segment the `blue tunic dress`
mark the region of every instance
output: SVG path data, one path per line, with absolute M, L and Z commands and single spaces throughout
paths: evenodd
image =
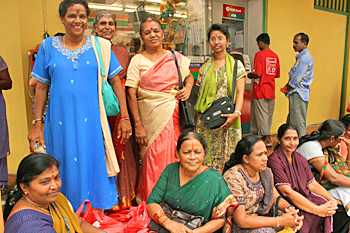
M 45 125 L 44 135 L 48 153 L 56 157 L 61 163 L 60 170 L 62 181 L 61 192 L 70 200 L 75 211 L 84 200 L 89 199 L 95 208 L 108 209 L 117 204 L 118 199 L 115 181 L 115 177 L 108 177 L 106 166 L 104 144 L 99 111 L 98 92 L 98 65 L 91 42 L 91 37 L 87 37 L 85 45 L 73 52 L 62 46 L 60 37 L 52 37 L 44 40 L 40 47 L 31 76 L 44 83 L 51 84 L 49 105 Z M 123 69 L 112 51 L 108 78 L 112 78 Z

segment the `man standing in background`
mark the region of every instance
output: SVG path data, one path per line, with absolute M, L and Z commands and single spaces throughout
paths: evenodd
M 293 47 L 295 51 L 299 53 L 296 57 L 296 61 L 294 65 L 291 69 L 289 73 L 289 82 L 285 86 L 285 91 L 284 92 L 289 100 L 289 114 L 287 120 L 287 122 L 292 124 L 297 127 L 298 133 L 300 138 L 306 134 L 307 118 L 307 111 L 309 99 L 310 91 L 310 86 L 313 81 L 314 75 L 314 63 L 313 58 L 309 52 L 307 48 L 309 42 L 309 38 L 306 34 L 302 33 L 298 33 L 293 40 Z
M 9 144 L 9 137 L 7 121 L 6 114 L 6 107 L 4 98 L 1 90 L 7 90 L 12 88 L 12 81 L 9 74 L 7 65 L 0 55 L 0 183 L 1 195 L 3 195 L 7 192 L 8 174 L 7 157 L 10 153 Z
M 278 55 L 269 49 L 270 41 L 269 35 L 266 33 L 261 33 L 256 40 L 260 51 L 255 55 L 253 72 L 248 74 L 249 78 L 253 79 L 253 84 L 251 110 L 251 127 L 250 129 L 251 133 L 261 135 L 263 140 L 267 147 L 271 147 L 272 143 L 270 135 L 271 126 L 275 103 L 275 78 L 280 77 L 280 68 Z

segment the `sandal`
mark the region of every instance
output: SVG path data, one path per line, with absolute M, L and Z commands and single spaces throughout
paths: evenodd
M 5 195 L 7 193 L 8 189 L 7 185 L 0 185 L 1 192 L 1 196 Z

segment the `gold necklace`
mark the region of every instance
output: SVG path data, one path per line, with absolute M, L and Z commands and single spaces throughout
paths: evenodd
M 36 206 L 27 201 L 24 197 L 21 198 L 29 205 L 35 208 L 37 208 L 45 212 L 45 213 L 49 213 L 47 214 L 51 215 L 51 212 L 50 207 L 48 211 L 47 209 L 37 206 Z
M 64 44 L 64 47 L 67 48 L 66 45 L 66 35 L 64 35 L 64 42 L 63 40 Z M 83 38 L 79 45 L 79 49 L 80 48 L 83 41 L 84 41 L 84 37 L 85 37 L 83 34 Z
M 248 171 L 245 167 L 245 166 L 242 165 L 245 171 L 248 176 L 248 177 L 255 178 L 256 178 L 257 174 L 255 174 L 255 177 L 250 176 Z
M 145 50 L 146 52 L 147 59 L 152 62 L 154 62 L 149 59 L 147 50 Z M 162 49 L 162 50 L 164 54 L 162 56 L 167 53 L 163 50 L 165 49 Z
M 180 185 L 181 183 L 182 177 L 182 173 L 185 174 L 184 171 L 184 169 L 182 165 L 180 164 L 181 169 L 180 174 L 180 178 L 179 176 L 180 180 Z M 197 176 L 200 172 L 202 169 L 201 170 L 202 166 L 201 165 L 197 172 L 195 176 L 193 178 Z

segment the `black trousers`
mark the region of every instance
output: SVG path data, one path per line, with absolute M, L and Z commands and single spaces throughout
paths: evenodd
M 347 214 L 344 207 L 343 206 L 338 204 L 338 208 L 336 212 L 333 216 L 333 233 L 347 233 L 349 232 L 349 228 L 350 218 Z

